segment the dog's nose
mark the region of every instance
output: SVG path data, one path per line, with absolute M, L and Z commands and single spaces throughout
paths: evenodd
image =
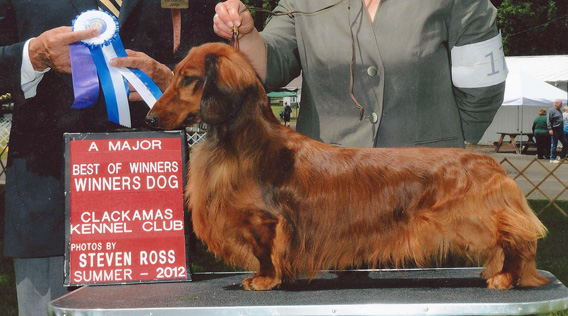
M 157 117 L 153 115 L 147 115 L 145 119 L 146 124 L 152 127 L 155 127 L 158 123 L 158 117 Z

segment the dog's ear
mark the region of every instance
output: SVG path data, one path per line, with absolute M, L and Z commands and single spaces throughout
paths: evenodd
M 237 72 L 229 67 L 224 67 L 223 64 L 227 62 L 225 56 L 221 56 L 211 53 L 205 56 L 204 65 L 205 63 L 204 75 L 205 79 L 200 107 L 200 115 L 203 121 L 209 124 L 214 125 L 222 123 L 227 121 L 234 117 L 240 109 L 243 101 L 243 95 L 239 92 L 240 88 L 232 85 L 239 79 L 233 80 L 227 80 L 227 77 L 239 76 Z M 225 71 L 222 75 L 219 73 Z

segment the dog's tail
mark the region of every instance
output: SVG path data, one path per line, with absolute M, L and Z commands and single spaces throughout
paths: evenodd
M 502 267 L 501 271 L 488 280 L 489 287 L 508 288 L 516 285 L 524 287 L 540 286 L 549 283 L 549 279 L 541 275 L 536 269 L 535 260 L 536 256 L 537 240 L 546 237 L 547 229 L 538 218 L 527 202 L 522 192 L 513 179 L 504 175 L 499 177 L 498 187 L 491 191 L 491 198 L 487 199 L 487 203 L 491 203 L 490 208 L 497 212 L 497 231 L 498 235 L 497 242 L 502 250 L 502 254 L 498 255 L 493 259 L 498 259 L 499 263 Z

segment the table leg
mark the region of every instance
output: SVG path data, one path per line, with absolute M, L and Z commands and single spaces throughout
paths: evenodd
M 499 152 L 499 150 L 502 145 L 504 138 L 505 135 L 503 134 L 502 133 L 499 139 L 499 140 L 495 146 L 495 152 Z
M 518 155 L 519 153 L 520 155 L 520 148 L 517 148 L 517 144 L 515 138 L 516 137 L 510 136 L 510 142 L 513 146 L 513 147 Z

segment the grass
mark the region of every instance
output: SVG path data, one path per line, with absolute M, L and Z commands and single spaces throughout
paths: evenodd
M 549 207 L 539 216 L 541 220 L 549 230 L 548 236 L 539 242 L 537 260 L 537 265 L 539 269 L 549 271 L 565 284 L 568 284 L 568 218 L 564 217 L 558 210 L 553 207 Z M 14 272 L 11 259 L 5 258 L 0 254 L 0 315 L 5 316 L 13 316 L 17 315 L 17 303 L 15 289 Z M 198 243 L 192 253 L 192 268 L 193 272 L 215 271 L 235 271 L 235 268 L 227 265 L 206 251 L 204 246 Z M 533 200 L 528 201 L 534 209 L 541 209 L 548 201 Z M 4 220 L 4 212 L 3 207 L 0 207 L 0 236 L 3 236 Z M 549 316 L 568 316 L 568 310 L 550 314 Z M 557 201 L 562 209 L 568 210 L 568 201 Z M 3 205 L 3 192 L 0 192 L 0 205 Z M 3 240 L 0 240 L 0 250 L 3 250 Z
M 552 273 L 561 281 L 568 286 L 568 218 L 564 217 L 555 207 L 551 206 L 538 216 L 549 231 L 548 236 L 539 242 L 537 254 L 537 266 L 539 269 L 546 270 Z M 530 200 L 531 207 L 534 209 L 540 209 L 546 205 L 549 201 L 535 200 Z M 563 210 L 568 210 L 568 201 L 556 201 Z
M 4 315 L 8 316 L 17 315 L 17 304 L 14 273 L 12 261 L 13 260 L 5 258 L 3 255 L 0 255 L 0 315 Z M 3 249 L 3 240 L 0 240 L 0 249 L 4 250 Z M 2 228 L 4 227 L 2 224 Z

